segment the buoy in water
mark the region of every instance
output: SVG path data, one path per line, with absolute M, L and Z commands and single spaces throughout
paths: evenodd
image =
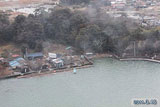
M 52 71 L 55 73 L 53 74 L 56 74 L 56 70 Z
M 75 69 L 74 67 L 73 72 L 75 75 L 77 71 L 76 72 L 76 68 Z

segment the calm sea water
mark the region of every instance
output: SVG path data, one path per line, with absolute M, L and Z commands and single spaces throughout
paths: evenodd
M 132 107 L 131 102 L 132 98 L 156 98 L 160 100 L 160 64 L 148 62 L 138 61 L 139 62 L 133 61 L 128 61 L 122 62 L 112 59 L 107 58 L 105 59 L 101 59 L 95 60 L 95 66 L 91 68 L 81 69 L 77 71 L 77 74 L 73 74 L 72 72 L 67 72 L 55 74 L 48 75 L 40 77 L 36 77 L 23 79 L 13 79 L 0 81 L 0 107 Z

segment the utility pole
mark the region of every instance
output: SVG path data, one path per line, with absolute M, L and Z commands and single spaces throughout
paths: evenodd
M 136 57 L 136 42 L 134 40 L 134 57 Z
M 28 54 L 28 49 L 29 48 L 25 47 L 24 58 L 26 58 Z

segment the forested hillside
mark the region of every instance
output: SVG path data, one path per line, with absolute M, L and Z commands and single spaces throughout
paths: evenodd
M 102 11 L 101 10 L 89 8 L 84 11 L 75 10 L 60 6 L 54 9 L 53 8 L 51 13 L 46 12 L 42 9 L 38 10 L 33 14 L 28 15 L 28 17 L 20 15 L 15 18 L 14 22 L 10 22 L 7 14 L 3 13 L 0 14 L 0 38 L 1 44 L 12 43 L 16 44 L 18 46 L 26 46 L 36 51 L 42 51 L 44 47 L 43 44 L 44 41 L 50 41 L 54 43 L 57 43 L 69 46 L 69 45 L 74 47 L 80 52 L 85 52 L 90 51 L 98 53 L 113 53 L 121 56 L 122 53 L 131 52 L 133 48 L 133 42 L 136 42 L 136 47 L 139 55 L 146 55 L 144 54 L 152 55 L 159 52 L 160 42 L 160 37 L 159 28 L 144 28 L 140 26 L 132 20 L 124 17 L 116 18 L 113 19 Z

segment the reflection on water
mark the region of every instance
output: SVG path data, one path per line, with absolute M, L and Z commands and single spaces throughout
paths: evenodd
M 0 107 L 131 107 L 131 100 L 134 98 L 156 98 L 160 100 L 160 85 L 159 87 L 160 81 L 160 64 L 148 62 L 138 61 L 140 62 L 134 61 L 130 61 L 122 62 L 112 59 L 105 58 L 107 59 L 99 59 L 95 61 L 95 66 L 91 68 L 82 69 L 78 70 L 76 75 L 70 72 L 59 73 L 55 75 L 53 74 L 41 77 L 37 77 L 25 79 L 15 79 L 0 81 Z

